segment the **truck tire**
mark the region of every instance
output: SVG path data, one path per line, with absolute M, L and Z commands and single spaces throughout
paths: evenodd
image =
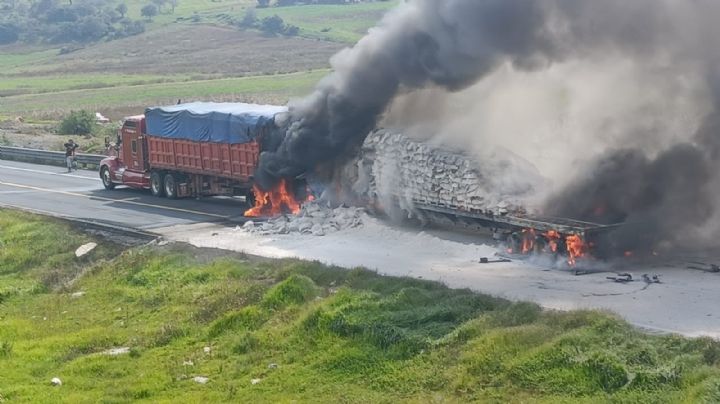
M 110 171 L 108 167 L 107 166 L 103 166 L 100 171 L 100 175 L 103 185 L 106 190 L 112 190 L 115 188 L 115 184 L 112 181 Z
M 157 171 L 152 171 L 150 177 L 150 186 L 151 194 L 156 197 L 160 197 L 164 196 L 165 189 L 164 188 L 163 179 L 161 173 Z
M 171 173 L 167 173 L 164 177 L 164 188 L 165 194 L 168 199 L 178 199 L 178 193 L 177 180 L 175 176 Z
M 245 195 L 245 201 L 247 205 L 251 208 L 255 206 L 256 202 L 255 194 L 253 190 L 251 188 Z

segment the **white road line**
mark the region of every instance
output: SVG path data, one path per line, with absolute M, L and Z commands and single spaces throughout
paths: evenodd
M 5 169 L 20 171 L 36 173 L 43 174 L 60 176 L 76 178 L 95 181 L 101 181 L 100 177 L 92 177 L 76 175 L 60 172 L 54 172 L 39 170 L 23 168 L 10 166 L 0 165 L 0 168 Z
M 32 186 L 20 184 L 11 183 L 0 181 L 0 185 L 18 188 L 65 195 L 69 196 L 80 197 L 88 199 L 117 203 L 121 203 L 167 210 L 192 214 L 218 218 L 227 218 L 227 216 L 214 214 L 203 212 L 185 209 L 164 206 L 156 205 L 123 199 L 115 199 L 83 194 L 74 192 L 56 190 Z

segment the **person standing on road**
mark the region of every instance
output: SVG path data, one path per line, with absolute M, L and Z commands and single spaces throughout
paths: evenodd
M 68 172 L 71 172 L 73 168 L 73 164 L 75 159 L 75 155 L 76 149 L 80 146 L 71 139 L 66 143 L 64 145 L 65 149 L 66 165 L 67 163 Z

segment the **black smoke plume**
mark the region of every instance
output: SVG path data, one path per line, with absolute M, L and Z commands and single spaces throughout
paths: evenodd
M 384 18 L 382 22 L 352 48 L 344 50 L 332 59 L 333 72 L 319 83 L 313 94 L 291 104 L 289 121 L 270 143 L 276 145 L 261 155 L 257 178 L 262 187 L 270 187 L 280 178 L 298 176 L 352 155 L 398 95 L 415 89 L 439 87 L 452 91 L 461 90 L 481 80 L 501 66 L 508 64 L 519 70 L 531 71 L 544 69 L 555 63 L 575 59 L 611 58 L 619 54 L 645 65 L 667 66 L 681 74 L 705 77 L 709 91 L 716 100 L 707 110 L 715 111 L 720 94 L 720 48 L 716 44 L 720 14 L 720 0 L 408 0 Z M 547 213 L 606 223 L 627 222 L 615 234 L 614 242 L 621 248 L 643 248 L 664 243 L 677 243 L 713 214 L 717 205 L 713 194 L 718 177 L 714 165 L 720 149 L 717 130 L 720 112 L 711 112 L 705 125 L 695 134 L 684 136 L 686 141 L 652 156 L 639 149 L 624 149 L 621 145 L 589 166 L 587 172 L 551 199 L 547 206 Z

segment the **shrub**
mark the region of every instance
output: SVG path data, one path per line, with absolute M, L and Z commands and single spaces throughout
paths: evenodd
M 249 306 L 239 311 L 228 313 L 219 319 L 214 321 L 211 325 L 208 333 L 209 337 L 214 338 L 228 331 L 239 329 L 246 329 L 253 330 L 257 329 L 267 320 L 268 316 L 267 314 L 256 306 Z
M 12 353 L 13 349 L 13 345 L 11 342 L 5 341 L 1 341 L 0 344 L 0 358 L 9 357 Z
M 264 32 L 268 34 L 279 34 L 283 33 L 285 28 L 285 24 L 283 19 L 277 15 L 272 16 L 263 18 L 260 25 L 260 29 Z
M 302 275 L 293 275 L 275 286 L 267 292 L 263 299 L 263 304 L 269 308 L 278 309 L 293 304 L 298 304 L 303 303 L 317 296 L 318 289 L 312 279 Z
M 73 111 L 60 123 L 59 131 L 61 134 L 72 135 L 90 135 L 96 128 L 97 124 L 95 114 L 85 110 Z
M 141 9 L 141 14 L 142 16 L 147 18 L 148 21 L 152 21 L 152 18 L 158 15 L 159 12 L 157 7 L 153 4 L 148 4 Z

